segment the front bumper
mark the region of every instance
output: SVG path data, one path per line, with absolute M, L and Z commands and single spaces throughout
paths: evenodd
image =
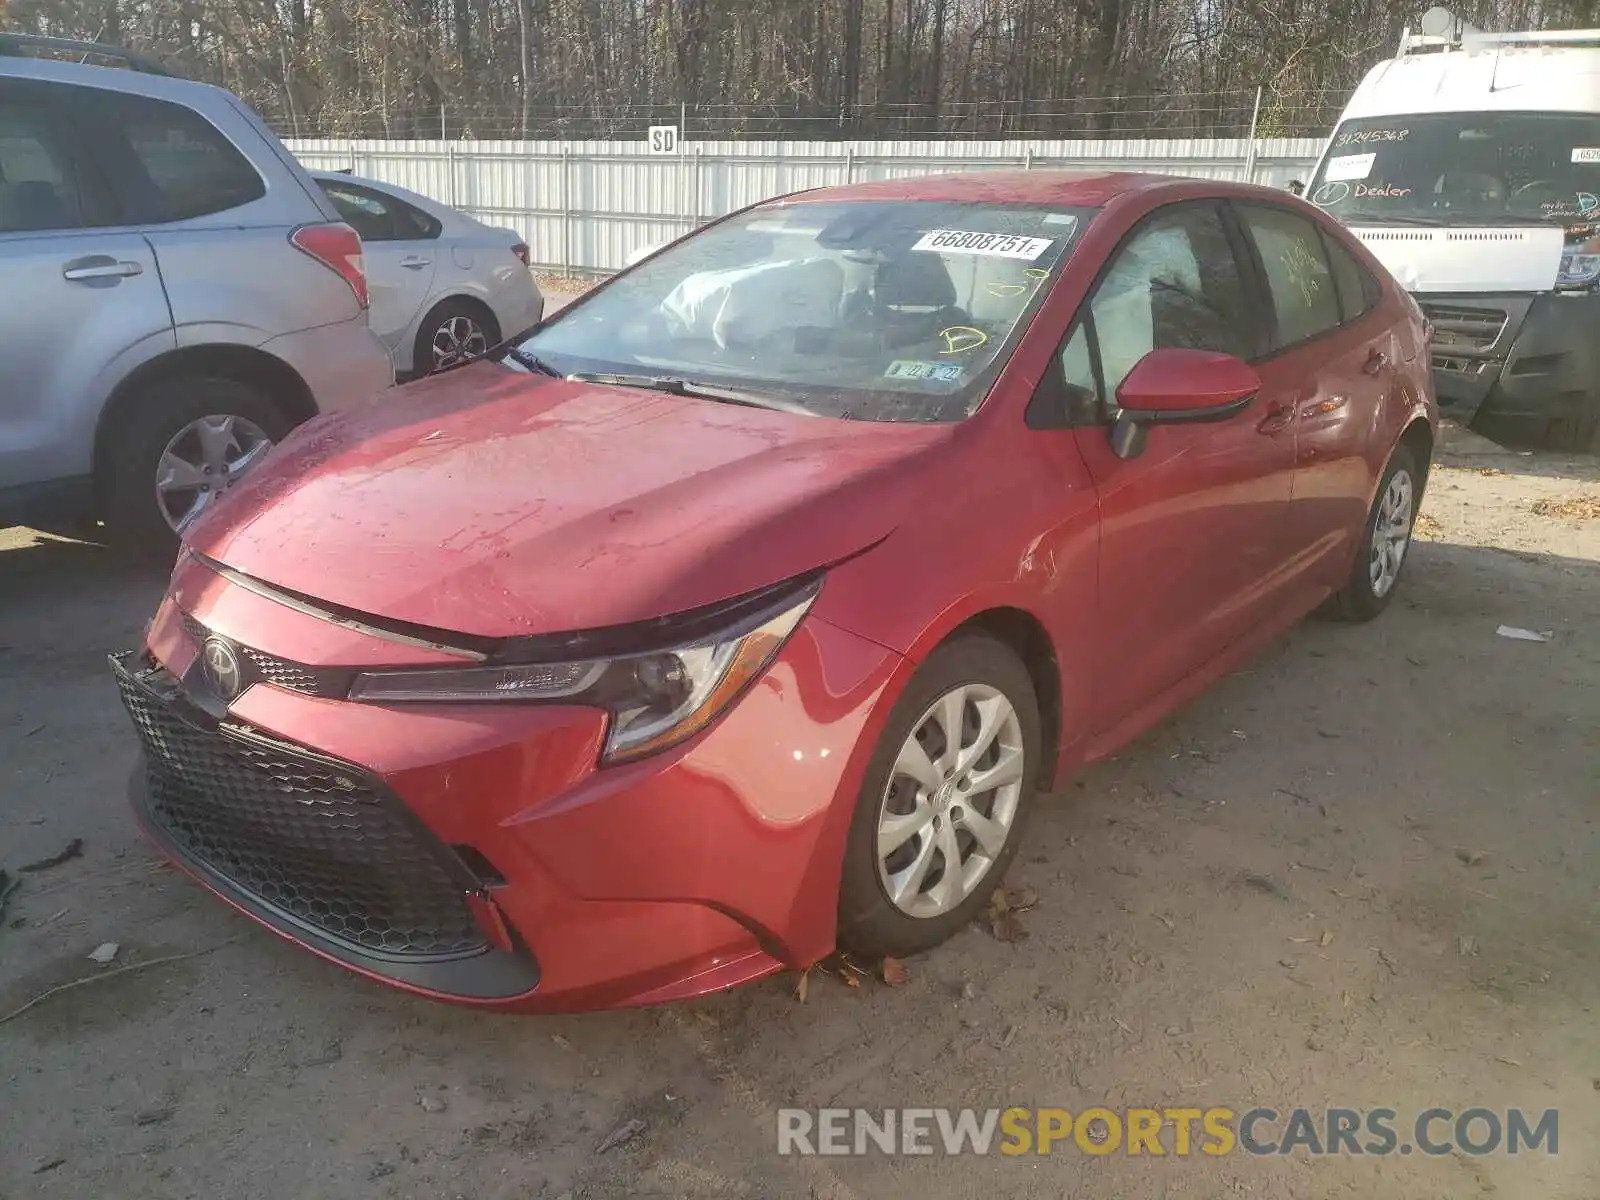
M 422 963 L 414 953 L 376 953 L 314 914 L 309 921 L 240 863 L 174 828 L 150 793 L 162 751 L 143 733 L 148 758 L 135 782 L 135 807 L 157 844 L 200 881 L 273 931 L 362 974 L 441 999 L 519 1011 L 567 1011 L 652 1003 L 698 995 L 819 959 L 833 948 L 839 870 L 851 811 L 883 699 L 904 663 L 897 655 L 812 617 L 803 622 L 764 675 L 708 729 L 684 745 L 638 762 L 598 768 L 605 718 L 590 709 L 512 705 L 383 707 L 327 698 L 259 678 L 221 712 L 198 679 L 196 634 L 206 632 L 312 668 L 371 665 L 396 648 L 230 585 L 191 561 L 181 565 L 147 641 L 175 706 L 210 707 L 223 738 L 259 739 L 281 761 L 320 763 L 393 808 L 452 881 L 451 901 L 475 923 L 477 946 L 453 945 Z M 324 879 L 323 865 L 364 867 L 360 849 L 287 835 L 279 824 L 246 820 L 255 848 L 312 855 L 311 878 Z M 229 790 L 202 772 L 186 774 L 217 801 Z M 435 908 L 447 911 L 433 878 Z
M 1417 294 L 1416 299 L 1434 327 L 1433 370 L 1441 413 L 1467 425 L 1481 417 L 1547 421 L 1576 418 L 1600 405 L 1600 294 L 1542 294 L 1533 295 Z

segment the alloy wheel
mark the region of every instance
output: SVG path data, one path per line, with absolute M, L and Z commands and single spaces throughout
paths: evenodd
M 1395 586 L 1409 544 L 1413 519 L 1413 484 L 1409 472 L 1402 469 L 1392 475 L 1381 501 L 1373 525 L 1369 561 L 1369 578 L 1374 596 L 1382 598 Z
M 217 414 L 199 418 L 184 426 L 167 444 L 159 460 L 155 480 L 156 501 L 169 527 L 179 534 L 254 467 L 275 444 L 257 424 L 241 416 Z
M 456 315 L 448 318 L 436 329 L 432 339 L 433 369 L 436 371 L 482 355 L 488 350 L 488 344 L 485 332 L 470 316 Z
M 957 686 L 938 698 L 913 726 L 898 753 L 882 796 L 876 834 L 876 857 L 880 882 L 889 899 L 902 913 L 919 918 L 937 917 L 955 908 L 976 890 L 1005 848 L 1019 809 L 1025 769 L 1025 745 L 1020 721 L 1010 700 L 994 687 L 973 683 Z

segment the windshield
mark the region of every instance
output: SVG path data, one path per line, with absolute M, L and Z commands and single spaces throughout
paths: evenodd
M 1341 124 L 1306 198 L 1343 222 L 1426 221 L 1453 224 L 1528 219 L 1572 225 L 1600 218 L 1600 115 L 1529 113 L 1457 113 L 1362 118 Z
M 974 412 L 1095 210 L 936 202 L 800 201 L 764 205 L 693 233 L 552 319 L 519 346 L 561 375 L 598 372 L 653 376 L 769 394 L 821 415 L 899 422 L 959 420 Z

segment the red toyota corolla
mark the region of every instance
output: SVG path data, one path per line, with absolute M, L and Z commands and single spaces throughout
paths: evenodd
M 1287 194 L 1211 181 L 1033 172 L 903 180 L 803 193 L 733 214 L 649 257 L 488 360 L 302 427 L 191 534 L 143 649 L 112 664 L 144 749 L 132 796 L 149 835 L 199 881 L 276 932 L 356 971 L 433 997 L 524 1012 L 597 1008 L 685 998 L 819 960 L 840 944 L 869 957 L 929 949 L 968 923 L 1006 872 L 1042 790 L 1127 740 L 1325 601 L 1356 620 L 1376 616 L 1394 596 L 1436 436 L 1426 326 L 1418 310 L 1349 233 Z

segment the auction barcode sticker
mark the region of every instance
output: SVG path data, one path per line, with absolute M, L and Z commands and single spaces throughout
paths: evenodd
M 1325 182 L 1336 182 L 1365 179 L 1371 174 L 1376 158 L 1376 151 L 1358 154 L 1346 155 L 1331 158 L 1327 163 L 1323 178 Z
M 1034 261 L 1053 244 L 1053 239 L 1004 234 L 951 230 L 929 230 L 912 246 L 913 250 L 938 252 L 948 254 L 965 254 L 1002 257 Z

